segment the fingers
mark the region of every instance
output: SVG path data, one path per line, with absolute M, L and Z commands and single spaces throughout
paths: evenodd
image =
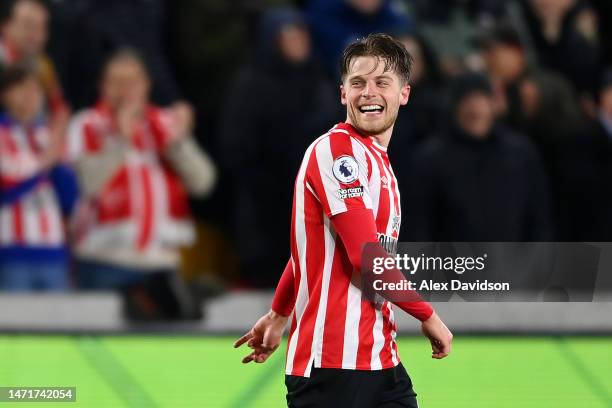
M 271 353 L 275 351 L 279 346 L 278 344 L 271 346 L 273 345 L 262 344 L 261 347 L 261 349 L 267 352 Z
M 253 335 L 251 331 L 250 331 L 244 335 L 235 342 L 234 341 L 233 347 L 236 348 L 240 347 L 240 346 L 253 337 Z
M 252 338 L 247 342 L 247 346 L 252 349 L 255 348 L 256 344 L 256 340 L 254 337 Z
M 432 347 L 432 358 L 437 359 L 442 359 L 446 357 L 450 354 L 451 350 L 451 347 L 450 342 L 446 343 L 439 340 L 433 340 L 431 341 Z
M 432 349 L 432 358 L 439 359 L 447 357 L 451 351 L 451 345 L 453 337 L 452 334 L 435 313 L 431 318 L 422 323 L 422 330 L 424 335 L 429 338 Z
M 263 363 L 269 358 L 271 354 L 267 353 L 269 354 L 262 354 L 256 357 L 255 363 Z
M 269 357 L 278 347 L 278 345 L 271 347 L 266 346 L 262 345 L 257 347 L 251 347 L 255 349 L 250 354 L 246 356 L 242 359 L 242 363 L 246 364 L 253 361 L 257 363 L 262 363 L 266 361 Z
M 254 357 L 254 353 L 251 353 L 243 358 L 242 361 L 243 364 L 246 364 L 252 361 L 253 361 Z
M 262 363 L 266 361 L 272 353 L 275 350 L 265 351 L 260 351 L 256 350 L 251 353 L 243 358 L 242 361 L 243 365 L 253 361 L 257 363 Z

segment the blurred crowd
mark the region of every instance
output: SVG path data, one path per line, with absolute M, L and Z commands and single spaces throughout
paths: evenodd
M 191 287 L 205 281 L 244 287 L 269 287 L 275 285 L 287 255 L 293 181 L 304 151 L 311 141 L 346 117 L 339 102 L 339 57 L 348 42 L 373 32 L 387 32 L 402 41 L 414 58 L 409 105 L 400 110 L 389 152 L 402 191 L 401 241 L 612 241 L 612 69 L 612 6 L 607 0 L 363 0 L 243 1 L 81 0 L 3 0 L 0 45 L 0 95 L 3 111 L 0 122 L 0 290 L 121 290 L 134 314 L 161 317 L 186 316 L 193 312 Z

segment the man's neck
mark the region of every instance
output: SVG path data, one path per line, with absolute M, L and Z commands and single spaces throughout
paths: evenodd
M 386 148 L 388 147 L 392 134 L 394 126 L 393 125 L 383 132 L 379 134 L 367 134 L 366 132 L 362 132 L 359 128 L 354 125 L 348 117 L 345 122 L 350 125 L 364 135 L 369 137 L 373 139 L 377 144 Z

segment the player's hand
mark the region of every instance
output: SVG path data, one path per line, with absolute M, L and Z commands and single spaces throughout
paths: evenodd
M 450 331 L 435 312 L 434 312 L 432 316 L 422 323 L 422 333 L 430 340 L 432 348 L 432 358 L 441 359 L 449 355 L 451 351 L 451 345 L 453 337 L 452 333 Z
M 282 336 L 288 317 L 280 315 L 271 310 L 267 314 L 260 318 L 250 331 L 243 336 L 234 343 L 234 348 L 237 348 L 246 342 L 253 351 L 248 355 L 242 359 L 242 363 L 248 363 L 252 361 L 259 363 L 265 362 L 270 355 L 277 349 L 281 342 Z

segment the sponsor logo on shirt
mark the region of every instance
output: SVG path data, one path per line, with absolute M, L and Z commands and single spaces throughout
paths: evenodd
M 359 167 L 357 162 L 354 158 L 350 156 L 345 155 L 339 157 L 334 161 L 333 166 L 333 173 L 335 178 L 342 183 L 349 184 L 353 182 L 358 179 L 359 173 Z
M 345 189 L 339 189 L 338 192 L 339 198 L 344 200 L 345 199 L 349 198 L 362 197 L 364 193 L 363 188 L 363 186 L 356 186 L 358 187 L 354 187 Z

